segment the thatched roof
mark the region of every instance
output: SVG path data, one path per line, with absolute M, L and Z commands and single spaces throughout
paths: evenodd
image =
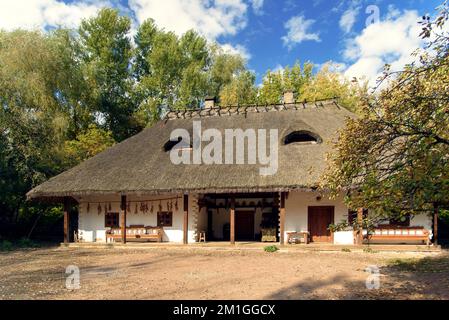
M 336 136 L 336 131 L 344 126 L 346 118 L 355 115 L 341 107 L 334 101 L 329 100 L 316 103 L 254 107 L 218 108 L 203 110 L 175 112 L 169 113 L 165 119 L 73 168 L 39 185 L 28 193 L 28 198 L 37 198 L 110 194 L 133 194 L 137 195 L 194 192 L 207 193 L 236 192 L 280 191 L 316 187 L 325 166 L 325 157 L 331 146 L 331 142 Z M 164 151 L 163 147 L 169 139 L 171 131 L 177 128 L 184 128 L 191 132 L 193 120 L 201 120 L 202 129 L 215 128 L 223 132 L 227 129 L 279 129 L 279 168 L 276 174 L 271 176 L 260 176 L 259 171 L 260 165 L 182 165 L 175 165 L 170 161 L 169 152 Z M 324 142 L 310 145 L 296 144 L 283 145 L 282 141 L 291 131 L 308 130 L 320 136 Z

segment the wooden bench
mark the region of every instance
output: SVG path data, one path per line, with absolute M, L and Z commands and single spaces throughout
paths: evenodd
M 153 241 L 162 242 L 162 234 L 163 232 L 162 227 L 157 227 L 138 225 L 133 225 L 126 228 L 126 240 L 130 242 L 148 242 Z M 121 228 L 112 228 L 106 232 L 106 242 L 116 242 L 122 240 Z
M 369 235 L 369 240 L 365 229 L 364 232 L 364 239 L 371 241 L 388 241 L 403 242 L 403 243 L 411 241 L 421 241 L 429 246 L 430 240 L 429 236 L 430 232 L 423 227 L 408 227 L 389 225 L 380 225 L 375 228 L 373 234 Z

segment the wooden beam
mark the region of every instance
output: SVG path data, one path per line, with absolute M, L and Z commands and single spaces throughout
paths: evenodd
M 434 203 L 434 207 L 433 224 L 433 243 L 436 245 L 438 245 L 438 224 L 439 208 L 438 204 Z
M 230 215 L 230 242 L 233 246 L 235 243 L 235 198 L 233 197 L 231 198 Z
M 64 198 L 64 209 L 63 207 L 64 214 L 64 243 L 69 243 L 70 228 L 69 227 L 70 215 L 69 210 L 70 212 L 70 203 L 68 197 Z
M 281 192 L 280 201 L 280 209 L 279 214 L 280 212 L 280 225 L 279 229 L 280 235 L 279 242 L 280 240 L 280 245 L 284 245 L 285 243 L 284 237 L 285 231 L 285 216 L 286 212 L 285 207 L 286 194 L 285 192 Z
M 357 220 L 359 228 L 358 227 L 357 242 L 358 245 L 362 245 L 363 243 L 363 225 L 362 227 L 363 221 L 363 213 L 364 209 L 362 208 L 358 208 L 357 211 Z
M 121 213 L 121 233 L 122 243 L 126 244 L 126 218 L 127 212 L 126 197 L 127 196 L 123 195 L 121 197 L 121 207 L 120 205 Z
M 183 242 L 184 244 L 188 244 L 188 196 L 186 193 L 183 198 L 183 209 L 184 213 L 183 230 Z

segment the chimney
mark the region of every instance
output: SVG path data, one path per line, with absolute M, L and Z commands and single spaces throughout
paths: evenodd
M 284 92 L 283 100 L 284 104 L 294 104 L 295 102 L 294 96 L 294 92 L 291 90 L 289 90 Z
M 213 108 L 215 107 L 215 103 L 216 101 L 215 97 L 211 96 L 207 96 L 209 97 L 205 97 L 205 102 L 204 106 L 207 110 L 209 108 Z

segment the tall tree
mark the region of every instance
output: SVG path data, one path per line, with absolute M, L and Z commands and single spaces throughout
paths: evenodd
M 104 127 L 112 131 L 115 140 L 120 141 L 137 132 L 138 128 L 135 124 L 132 117 L 135 107 L 130 94 L 132 84 L 130 63 L 133 54 L 129 35 L 131 22 L 128 17 L 120 16 L 118 10 L 106 8 L 99 11 L 98 16 L 82 21 L 79 29 L 80 41 L 86 77 L 94 97 L 94 108 L 100 123 L 104 122 Z
M 443 27 L 449 16 L 449 8 L 446 2 L 436 20 L 424 20 L 423 36 L 431 40 L 426 51 L 419 54 L 419 65 L 413 64 L 407 66 L 404 71 L 397 73 L 390 72 L 387 66 L 383 81 L 389 80 L 385 88 L 379 94 L 364 100 L 361 106 L 362 117 L 348 121 L 347 126 L 340 134 L 335 153 L 330 156 L 330 161 L 326 176 L 326 187 L 336 192 L 347 192 L 347 199 L 350 206 L 373 208 L 381 216 L 400 216 L 429 212 L 435 203 L 446 202 L 449 197 L 449 59 L 449 35 Z

